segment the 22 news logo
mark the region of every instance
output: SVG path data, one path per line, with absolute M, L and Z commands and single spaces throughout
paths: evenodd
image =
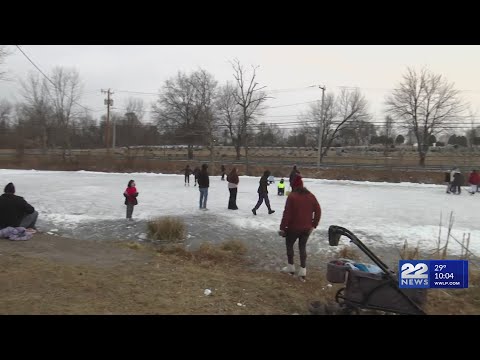
M 400 260 L 399 267 L 400 271 L 399 278 L 399 287 L 404 288 L 429 288 L 429 270 L 428 263 L 424 261 Z

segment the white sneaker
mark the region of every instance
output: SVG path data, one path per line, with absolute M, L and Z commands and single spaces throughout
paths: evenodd
M 300 281 L 305 282 L 306 282 L 306 268 L 300 267 L 299 271 L 298 272 L 298 276 L 300 280 Z
M 286 273 L 287 273 L 293 276 L 295 273 L 295 268 L 294 264 L 287 264 L 287 266 L 281 269 L 281 272 Z

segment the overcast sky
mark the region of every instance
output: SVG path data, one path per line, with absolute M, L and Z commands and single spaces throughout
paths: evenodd
M 295 89 L 290 91 L 271 92 L 275 99 L 269 100 L 268 105 L 274 107 L 268 111 L 264 119 L 268 122 L 294 121 L 297 114 L 305 111 L 308 105 L 282 106 L 321 99 L 321 89 L 307 87 L 313 85 L 325 85 L 328 91 L 338 92 L 341 86 L 359 87 L 365 95 L 376 120 L 383 120 L 382 110 L 384 98 L 388 91 L 397 85 L 407 66 L 420 67 L 425 66 L 434 72 L 443 75 L 460 90 L 465 90 L 462 94 L 480 118 L 480 46 L 348 46 L 344 45 L 332 46 L 315 45 L 311 46 L 288 45 L 282 46 L 250 46 L 228 45 L 222 46 L 154 45 L 148 46 L 126 45 L 120 46 L 80 45 L 21 45 L 23 50 L 47 75 L 54 66 L 76 67 L 84 84 L 83 104 L 95 110 L 102 110 L 104 96 L 99 90 L 110 88 L 116 93 L 112 96 L 116 106 L 123 107 L 127 97 L 142 97 L 149 106 L 156 96 L 131 94 L 119 91 L 158 92 L 165 80 L 175 75 L 179 71 L 188 72 L 201 68 L 207 70 L 221 83 L 234 79 L 230 61 L 237 57 L 243 65 L 258 65 L 258 84 L 267 86 L 266 90 Z M 0 81 L 0 97 L 13 101 L 19 99 L 16 79 L 23 78 L 29 71 L 38 72 L 31 63 L 13 46 L 8 46 L 13 53 L 6 60 L 4 65 L 11 81 Z M 93 113 L 97 119 L 104 110 Z M 147 113 L 145 120 L 150 120 Z

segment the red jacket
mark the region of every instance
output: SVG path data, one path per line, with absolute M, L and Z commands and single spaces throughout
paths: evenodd
M 294 191 L 290 193 L 287 199 L 280 226 L 280 230 L 286 231 L 290 230 L 299 231 L 306 231 L 317 227 L 319 223 L 321 215 L 321 208 L 315 196 L 307 190 L 303 188 Z
M 126 206 L 128 202 L 129 203 L 136 205 L 138 204 L 138 200 L 135 198 L 139 195 L 138 194 L 136 187 L 127 187 L 124 193 L 125 198 L 126 196 L 125 204 Z
M 474 173 L 472 172 L 469 177 L 469 183 L 473 185 L 480 185 L 480 173 Z

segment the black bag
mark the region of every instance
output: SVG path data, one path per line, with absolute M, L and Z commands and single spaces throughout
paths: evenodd
M 138 193 L 136 193 L 134 199 L 133 205 L 138 205 L 138 201 L 136 197 L 137 195 L 138 197 Z M 128 196 L 124 193 L 125 200 L 124 204 L 127 205 L 128 205 Z

